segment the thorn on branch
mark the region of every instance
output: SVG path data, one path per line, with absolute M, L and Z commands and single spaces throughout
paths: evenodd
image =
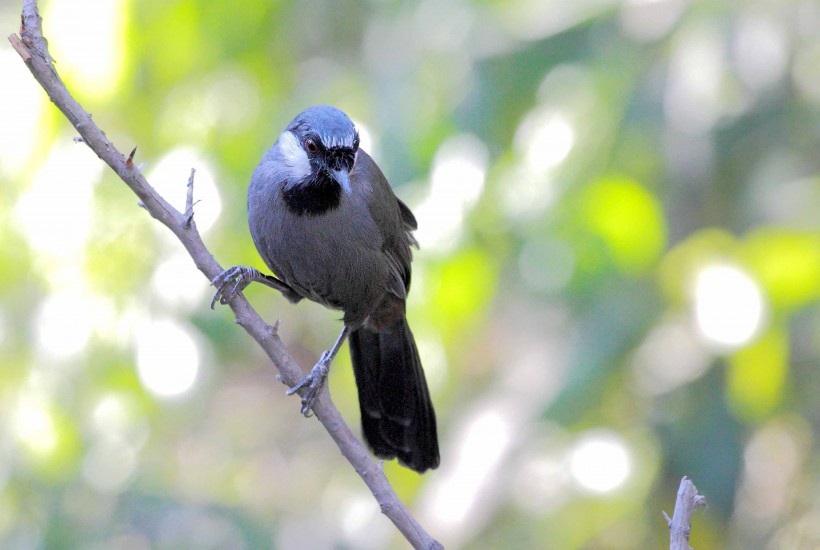
M 137 149 L 136 145 L 130 153 L 126 160 L 125 164 L 126 168 L 133 168 L 134 164 L 133 165 L 133 160 Z
M 79 136 L 75 136 L 73 139 L 73 142 L 78 143 L 84 143 L 85 141 L 83 137 Z
M 266 330 L 265 329 L 267 339 L 272 338 L 278 335 L 279 323 L 278 318 L 273 325 L 267 325 Z

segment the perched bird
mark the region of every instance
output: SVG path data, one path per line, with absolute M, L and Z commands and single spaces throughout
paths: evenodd
M 397 458 L 404 465 L 420 473 L 439 465 L 436 419 L 416 345 L 405 316 L 405 305 L 411 279 L 411 245 L 417 244 L 410 232 L 418 226 L 410 209 L 396 197 L 379 167 L 360 146 L 357 129 L 345 113 L 331 106 L 321 105 L 308 108 L 295 118 L 266 153 L 252 175 L 248 191 L 249 228 L 258 251 L 275 276 L 266 275 L 250 267 L 236 265 L 213 279 L 217 289 L 212 302 L 224 303 L 255 280 L 276 289 L 293 303 L 305 298 L 343 312 L 344 327 L 332 348 L 323 354 L 308 376 L 287 392 L 291 394 L 303 389 L 302 412 L 307 416 L 326 379 L 330 363 L 347 338 L 358 391 L 364 437 L 376 456 L 387 459 Z

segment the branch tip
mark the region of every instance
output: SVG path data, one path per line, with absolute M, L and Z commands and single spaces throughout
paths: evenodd
M 28 63 L 32 60 L 32 55 L 30 51 L 20 38 L 15 34 L 10 34 L 8 39 L 12 46 L 22 58 L 24 62 Z
M 681 481 L 676 497 L 675 508 L 671 520 L 665 512 L 662 513 L 667 523 L 670 531 L 670 550 L 690 550 L 689 541 L 691 533 L 691 518 L 695 510 L 701 506 L 705 506 L 706 502 L 705 497 L 699 494 L 696 487 L 693 482 L 684 476 Z
M 193 196 L 194 178 L 196 171 L 192 166 L 190 175 L 188 179 L 186 199 L 185 220 L 183 224 L 183 229 L 190 229 L 193 221 L 194 213 L 193 206 L 200 201 L 193 202 Z

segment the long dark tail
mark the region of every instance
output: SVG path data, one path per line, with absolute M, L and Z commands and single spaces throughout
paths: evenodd
M 349 333 L 349 344 L 358 391 L 364 438 L 378 457 L 386 459 L 398 458 L 400 463 L 420 473 L 439 466 L 439 454 L 435 414 L 414 339 L 406 320 L 402 320 L 392 333 L 375 333 L 363 327 Z

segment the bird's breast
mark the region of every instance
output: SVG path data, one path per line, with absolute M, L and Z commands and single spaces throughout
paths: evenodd
M 332 308 L 338 309 L 362 317 L 383 298 L 388 277 L 387 259 L 381 249 L 381 236 L 365 205 L 358 205 L 354 196 L 342 195 L 338 206 L 316 215 L 299 214 L 288 207 L 286 193 L 282 193 L 266 208 L 249 204 L 249 219 L 252 235 L 262 257 L 273 271 L 302 296 Z

